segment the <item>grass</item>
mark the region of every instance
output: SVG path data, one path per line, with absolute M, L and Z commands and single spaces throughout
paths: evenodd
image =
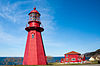
M 95 61 L 93 62 L 90 64 L 83 63 L 85 64 L 78 63 L 66 64 L 56 63 L 58 62 L 54 63 L 48 63 L 48 65 L 0 65 L 1 66 L 65 66 L 69 65 L 67 66 L 72 65 L 88 65 L 95 64 L 99 64 L 97 63 L 99 62 Z
M 93 61 L 92 64 L 98 64 L 98 61 Z
M 76 63 L 66 64 L 54 63 L 49 63 L 49 65 L 88 65 L 86 64 Z

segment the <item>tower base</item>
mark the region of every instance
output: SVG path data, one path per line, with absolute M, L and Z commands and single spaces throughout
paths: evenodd
M 26 45 L 24 57 L 23 61 L 23 65 L 47 65 L 46 57 L 45 53 L 42 39 L 41 34 L 42 33 L 35 30 L 30 30 L 28 33 Z

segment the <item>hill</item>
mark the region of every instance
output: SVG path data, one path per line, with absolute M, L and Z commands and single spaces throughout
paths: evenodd
M 93 52 L 89 52 L 84 54 L 86 57 L 90 57 L 100 55 L 100 49 L 97 49 L 97 50 Z

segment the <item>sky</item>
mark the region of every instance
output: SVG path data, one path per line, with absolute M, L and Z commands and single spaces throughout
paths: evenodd
M 83 54 L 87 52 L 90 52 L 100 49 L 100 0 L 0 0 L 0 57 L 23 57 L 24 55 L 25 48 L 27 37 L 27 31 L 25 31 L 26 24 L 28 24 L 28 20 L 29 18 L 28 14 L 35 6 L 38 11 L 39 11 L 41 15 L 40 20 L 41 18 L 42 27 L 43 25 L 44 30 L 42 33 L 43 40 L 46 54 L 48 56 L 64 56 L 64 54 L 71 51 L 75 51 L 80 53 Z

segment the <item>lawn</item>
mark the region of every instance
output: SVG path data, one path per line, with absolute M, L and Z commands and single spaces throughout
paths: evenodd
M 48 63 L 48 65 L 0 65 L 1 66 L 73 66 L 71 65 L 77 66 L 75 65 L 81 66 L 79 65 L 86 66 L 84 65 L 88 66 L 86 65 L 91 65 L 95 66 L 95 64 L 98 64 L 96 60 L 95 62 L 93 62 L 90 64 L 83 63 L 85 64 L 78 63 L 66 64 L 56 63 L 58 62 L 54 63 Z

